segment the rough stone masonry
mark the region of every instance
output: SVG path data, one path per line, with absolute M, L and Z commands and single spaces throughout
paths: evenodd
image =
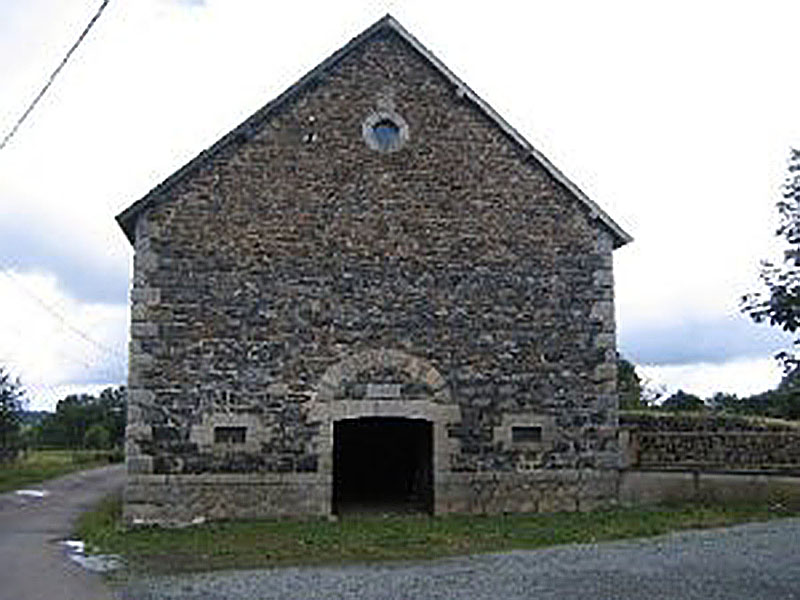
M 116 217 L 135 249 L 131 325 L 125 517 L 129 523 L 180 523 L 219 518 L 326 514 L 371 506 L 421 508 L 433 513 L 580 510 L 615 500 L 619 469 L 612 250 L 632 240 L 624 231 L 389 15 L 332 55 L 296 84 Z

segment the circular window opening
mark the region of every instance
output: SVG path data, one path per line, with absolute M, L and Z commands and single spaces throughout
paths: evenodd
M 369 115 L 362 123 L 363 138 L 369 147 L 380 152 L 393 152 L 400 149 L 408 140 L 408 127 L 402 117 L 392 111 L 382 111 Z
M 372 130 L 373 135 L 379 149 L 384 151 L 392 149 L 399 144 L 400 138 L 400 127 L 390 119 L 386 118 L 373 125 Z

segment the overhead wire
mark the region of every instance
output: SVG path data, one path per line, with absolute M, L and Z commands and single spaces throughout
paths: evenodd
M 42 88 L 21 116 L 16 122 L 0 143 L 0 150 L 3 150 L 18 130 L 53 83 L 55 79 L 73 54 L 86 37 L 105 9 L 110 0 L 103 0 L 101 5 L 95 14 L 84 29 L 76 41 L 70 48 Z
M 113 357 L 114 361 L 104 370 L 110 375 L 127 364 L 127 356 L 118 350 L 99 342 L 71 323 L 57 310 L 28 289 L 8 270 L 2 269 L 0 272 L 40 306 L 60 322 L 62 326 L 93 346 L 104 354 Z M 5 148 L 53 84 L 56 78 L 67 64 L 72 56 L 88 35 L 108 5 L 111 0 L 102 0 L 98 9 L 51 74 L 41 89 L 12 127 L 0 142 L 0 151 Z M 69 356 L 59 353 L 60 356 L 73 362 L 82 364 L 87 370 L 93 368 L 87 355 L 82 358 L 75 356 Z M 53 399 L 58 397 L 55 387 L 40 381 L 35 387 L 44 392 Z

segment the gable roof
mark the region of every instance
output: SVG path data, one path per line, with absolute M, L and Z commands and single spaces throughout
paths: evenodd
M 396 33 L 448 80 L 453 84 L 460 96 L 469 100 L 550 174 L 557 181 L 588 207 L 591 215 L 605 225 L 613 235 L 615 249 L 630 242 L 633 238 L 627 233 L 606 213 L 497 113 L 391 16 L 387 14 L 326 59 L 280 95 L 257 111 L 246 120 L 150 191 L 142 198 L 117 215 L 116 220 L 131 243 L 135 242 L 135 226 L 139 215 L 148 208 L 165 199 L 173 187 L 191 176 L 226 148 L 249 140 L 262 124 L 269 119 L 272 113 L 313 84 L 327 71 L 360 45 L 384 30 L 390 30 Z

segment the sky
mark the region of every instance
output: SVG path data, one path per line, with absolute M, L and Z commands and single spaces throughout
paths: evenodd
M 635 238 L 615 254 L 616 302 L 619 350 L 651 385 L 708 396 L 718 391 L 747 395 L 775 387 L 781 376 L 773 355 L 792 340 L 774 328 L 754 324 L 738 310 L 741 295 L 758 289 L 759 260 L 779 256 L 776 210 L 790 147 L 800 144 L 800 79 L 794 75 L 796 25 L 800 20 L 800 2 L 675 1 L 664 3 L 577 0 L 479 3 L 388 0 L 274 3 L 239 0 L 112 0 L 97 23 L 0 157 L 0 364 L 23 382 L 31 409 L 50 409 L 68 393 L 89 392 L 126 382 L 131 248 L 113 217 L 389 11 L 394 17 Z M 0 138 L 9 131 L 99 7 L 102 0 L 3 0 L 0 4 Z

